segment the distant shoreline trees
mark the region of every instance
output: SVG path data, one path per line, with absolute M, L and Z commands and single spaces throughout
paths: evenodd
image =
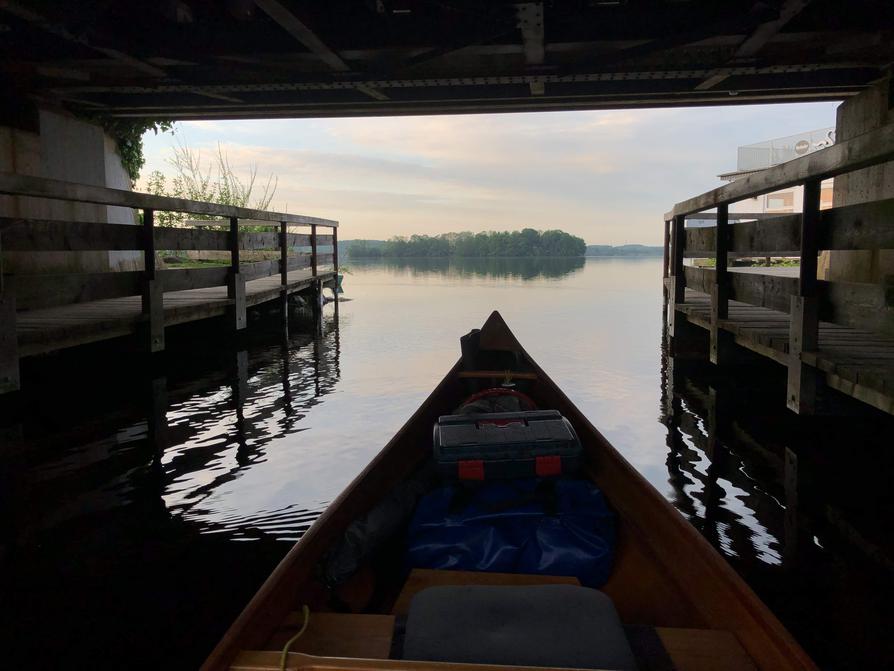
M 364 240 L 353 241 L 348 248 L 348 256 L 354 258 L 421 258 L 472 257 L 581 257 L 586 253 L 586 244 L 583 239 L 559 230 L 539 231 L 529 228 L 519 231 L 489 232 L 475 233 L 467 232 L 442 234 L 437 236 L 415 235 L 409 237 L 395 236 L 384 242 Z

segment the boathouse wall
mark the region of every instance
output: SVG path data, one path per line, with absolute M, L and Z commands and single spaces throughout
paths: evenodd
M 890 75 L 865 91 L 847 100 L 838 107 L 836 125 L 836 142 L 842 142 L 894 122 L 894 94 Z M 820 277 L 827 280 L 861 282 L 879 284 L 894 276 L 894 250 L 874 250 L 846 251 L 825 251 L 820 264 Z M 889 162 L 837 176 L 834 181 L 833 202 L 836 207 L 894 198 L 894 162 Z
M 0 127 L 0 171 L 23 175 L 47 178 L 126 190 L 131 190 L 130 178 L 121 161 L 115 141 L 104 132 L 101 126 L 82 120 L 62 110 L 32 107 L 28 111 L 6 120 Z M 142 254 L 130 251 L 14 252 L 3 253 L 3 271 L 7 273 L 61 273 L 98 272 L 142 269 Z M 128 208 L 17 196 L 0 196 L 0 217 L 16 217 L 84 222 L 136 224 L 133 210 Z

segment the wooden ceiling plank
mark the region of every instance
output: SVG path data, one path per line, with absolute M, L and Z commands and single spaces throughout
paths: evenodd
M 518 22 L 523 41 L 523 50 L 527 65 L 542 65 L 545 58 L 543 6 L 542 2 L 529 2 L 516 5 Z
M 801 13 L 811 0 L 785 0 L 777 18 L 760 24 L 755 29 L 750 35 L 745 38 L 736 51 L 729 63 L 734 64 L 753 57 L 796 16 Z M 718 85 L 727 79 L 730 75 L 723 73 L 724 69 L 719 69 L 716 73 L 706 79 L 696 86 L 696 90 L 706 90 Z
M 278 0 L 255 0 L 255 4 L 283 29 L 330 67 L 335 72 L 351 72 L 352 68 L 333 50 L 328 46 L 303 22 L 290 10 Z M 357 90 L 376 100 L 389 100 L 385 94 L 371 87 L 362 84 L 357 86 Z
M 751 35 L 744 40 L 735 53 L 735 59 L 750 58 L 757 54 L 783 27 L 804 10 L 811 0 L 786 0 L 783 4 L 777 19 L 763 23 L 757 27 Z
M 155 77 L 166 77 L 167 73 L 162 69 L 142 61 L 116 49 L 91 44 L 86 38 L 76 36 L 69 32 L 64 26 L 54 23 L 32 9 L 14 0 L 1 0 L 0 9 L 28 22 L 45 31 L 69 41 L 91 49 L 117 61 L 128 65 L 133 68 Z
M 352 70 L 345 61 L 334 51 L 327 46 L 313 31 L 278 0 L 255 0 L 255 4 L 283 29 L 329 66 L 332 70 L 340 72 L 348 72 Z

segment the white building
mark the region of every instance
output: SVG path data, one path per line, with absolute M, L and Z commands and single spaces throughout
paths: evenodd
M 830 146 L 835 143 L 835 127 L 829 127 L 739 147 L 737 159 L 737 167 L 735 171 L 718 175 L 720 179 L 731 182 L 762 170 Z M 782 214 L 802 212 L 803 186 L 796 186 L 735 203 L 729 209 L 731 220 L 734 213 L 762 213 Z M 821 209 L 832 208 L 833 188 L 833 178 L 822 182 L 821 197 Z

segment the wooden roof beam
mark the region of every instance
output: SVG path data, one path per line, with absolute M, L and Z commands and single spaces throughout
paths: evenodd
M 32 9 L 14 0 L 0 0 L 0 9 L 45 31 L 55 35 L 67 41 L 82 45 L 100 53 L 114 60 L 127 65 L 148 75 L 155 77 L 166 77 L 167 73 L 162 69 L 115 49 L 91 44 L 86 38 L 77 36 L 68 31 L 64 26 L 53 22 Z
M 542 65 L 545 57 L 544 34 L 543 7 L 542 2 L 529 2 L 516 5 L 518 24 L 523 40 L 523 50 L 527 65 Z
M 759 24 L 755 29 L 739 46 L 729 64 L 735 64 L 753 57 L 795 17 L 809 4 L 810 0 L 785 0 L 776 19 Z M 694 88 L 698 90 L 705 90 L 713 88 L 727 79 L 729 75 L 725 68 L 721 68 L 714 74 L 704 80 Z
M 517 3 L 516 8 L 519 29 L 523 40 L 523 51 L 527 65 L 533 66 L 543 65 L 545 56 L 543 9 L 542 2 Z M 545 83 L 541 81 L 530 82 L 529 88 L 532 95 L 545 95 Z
M 341 56 L 324 43 L 316 34 L 289 9 L 278 0 L 255 0 L 255 4 L 283 29 L 315 55 L 334 72 L 347 73 L 353 69 L 343 60 Z M 356 89 L 376 100 L 388 100 L 387 96 L 379 90 L 359 83 Z

